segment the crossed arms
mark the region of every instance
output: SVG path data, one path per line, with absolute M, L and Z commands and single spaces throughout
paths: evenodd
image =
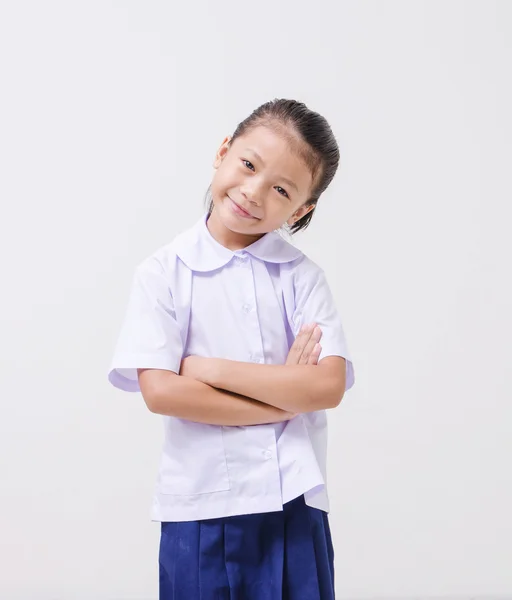
M 195 356 L 190 356 L 183 360 L 179 375 L 169 371 L 154 369 L 138 369 L 139 384 L 144 399 L 149 409 L 154 413 L 173 416 L 201 423 L 226 426 L 253 425 L 286 421 L 301 413 L 337 407 L 341 401 L 345 387 L 345 358 L 330 355 L 319 362 L 321 330 L 313 324 L 303 328 L 292 345 L 285 365 L 264 365 Z

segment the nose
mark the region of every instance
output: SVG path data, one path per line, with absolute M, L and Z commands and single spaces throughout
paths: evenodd
M 261 202 L 261 191 L 259 188 L 258 184 L 255 180 L 255 177 L 249 181 L 245 182 L 240 188 L 241 193 L 252 205 L 260 206 Z

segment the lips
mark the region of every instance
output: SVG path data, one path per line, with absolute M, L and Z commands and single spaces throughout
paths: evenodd
M 233 206 L 233 210 L 238 214 L 244 217 L 248 218 L 257 219 L 257 217 L 256 217 L 250 213 L 245 209 L 233 200 L 229 198 L 231 201 Z

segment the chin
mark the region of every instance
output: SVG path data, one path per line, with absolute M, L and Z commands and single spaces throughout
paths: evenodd
M 259 232 L 255 230 L 255 226 L 257 229 L 259 222 L 257 221 L 252 222 L 250 221 L 246 224 L 240 221 L 236 216 L 230 215 L 226 215 L 226 217 L 221 217 L 223 223 L 225 227 L 234 233 L 243 234 L 255 234 Z
M 220 205 L 216 204 L 216 209 L 218 212 L 218 217 L 222 222 L 225 227 L 235 233 L 245 234 L 246 233 L 251 234 L 255 233 L 255 228 L 257 229 L 261 227 L 261 221 L 256 219 L 246 219 L 233 212 L 231 205 L 231 201 L 228 196 Z

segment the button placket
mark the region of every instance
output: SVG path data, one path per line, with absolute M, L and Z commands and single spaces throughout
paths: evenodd
M 258 364 L 264 363 L 262 342 L 261 337 L 261 332 L 256 301 L 256 294 L 252 263 L 247 253 L 234 254 L 238 265 L 249 270 L 250 273 L 244 274 L 244 278 L 246 286 L 244 286 L 240 309 L 244 316 L 247 326 L 250 331 L 249 337 L 250 343 L 248 360 L 253 363 Z

